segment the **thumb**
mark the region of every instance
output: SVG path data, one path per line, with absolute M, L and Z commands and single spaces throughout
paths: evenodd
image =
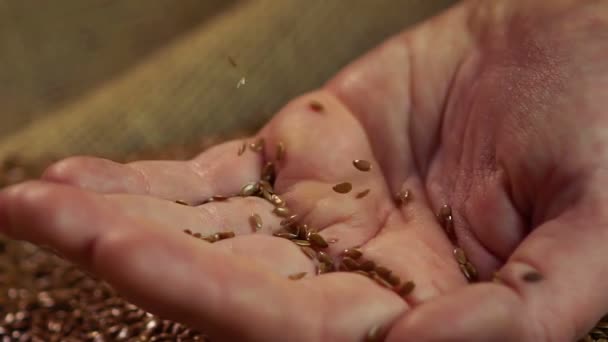
M 487 341 L 491 340 L 514 341 L 571 341 L 581 337 L 608 311 L 608 292 L 604 290 L 608 279 L 608 255 L 604 249 L 608 241 L 608 214 L 603 210 L 608 202 L 605 198 L 587 196 L 552 220 L 546 222 L 531 233 L 516 250 L 497 274 L 499 282 L 473 285 L 425 304 L 410 312 L 395 324 L 387 341 L 403 340 L 403 336 L 416 341 Z

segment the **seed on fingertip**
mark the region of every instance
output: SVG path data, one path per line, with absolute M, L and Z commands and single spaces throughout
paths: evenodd
M 372 164 L 369 162 L 370 161 L 357 159 L 353 161 L 353 165 L 359 170 L 365 172 L 370 171 L 372 168 Z
M 324 111 L 323 110 L 324 108 L 322 104 L 319 102 L 315 100 L 314 100 L 310 102 L 310 107 L 313 111 L 318 112 Z
M 344 183 L 335 184 L 337 185 L 333 186 L 333 190 L 338 193 L 343 194 L 349 193 L 352 189 L 352 184 L 348 182 L 342 182 Z
M 306 276 L 307 272 L 300 272 L 298 273 L 292 274 L 287 277 L 291 280 L 297 280 L 301 279 Z

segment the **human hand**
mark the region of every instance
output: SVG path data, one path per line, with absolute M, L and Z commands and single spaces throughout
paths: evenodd
M 267 146 L 263 155 L 250 151 L 237 155 L 242 142 L 231 142 L 215 147 L 188 162 L 139 162 L 123 165 L 92 158 L 71 158 L 51 167 L 41 181 L 23 183 L 0 193 L 0 224 L 9 236 L 47 245 L 106 279 L 132 301 L 149 310 L 192 325 L 219 339 L 359 341 L 379 326 L 390 341 L 570 340 L 583 334 L 608 308 L 602 284 L 608 277 L 602 250 L 606 237 L 602 193 L 606 120 L 602 114 L 606 100 L 600 96 L 608 74 L 604 62 L 608 52 L 606 2 L 556 1 L 546 5 L 539 1 L 468 1 L 382 45 L 347 68 L 320 90 L 296 99 L 283 109 L 252 141 L 264 136 Z M 325 240 L 338 239 L 325 250 L 338 259 L 343 249 L 358 246 L 366 258 L 392 270 L 403 281 L 414 280 L 416 289 L 403 298 L 358 274 L 340 272 L 313 276 L 316 267 L 293 242 L 270 235 L 279 229 L 281 218 L 271 213 L 273 204 L 251 196 L 187 207 L 172 202 L 178 199 L 197 205 L 214 195 L 236 195 L 244 184 L 260 179 L 264 160 L 273 160 L 277 143 L 286 145 L 286 158 L 279 163 L 275 190 L 310 227 L 318 228 Z M 452 255 L 454 246 L 433 215 L 445 204 L 451 205 L 457 241 L 486 281 L 498 270 L 499 282 L 468 285 Z M 210 244 L 183 234 L 185 228 L 205 235 L 232 229 L 238 236 Z M 403 206 L 394 202 L 394 193 L 408 188 L 412 197 Z M 352 166 L 353 159 L 371 160 L 373 169 L 363 173 Z M 262 216 L 263 228 L 254 234 L 248 218 L 253 212 Z M 349 194 L 337 194 L 331 187 L 346 180 L 354 185 Z M 295 282 L 288 275 L 306 271 L 308 276 Z M 533 283 L 524 275 L 539 273 L 543 279 Z M 356 193 L 370 188 L 369 195 L 358 199 Z

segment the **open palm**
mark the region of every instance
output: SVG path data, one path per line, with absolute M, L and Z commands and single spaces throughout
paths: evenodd
M 566 229 L 584 215 L 600 222 L 606 218 L 596 212 L 581 212 L 582 205 L 600 205 L 604 198 L 573 179 L 590 173 L 598 183 L 605 177 L 593 172 L 600 163 L 583 147 L 603 143 L 600 135 L 586 134 L 588 141 L 575 145 L 577 118 L 558 116 L 548 124 L 547 114 L 571 111 L 585 89 L 560 102 L 552 99 L 571 93 L 565 84 L 575 75 L 587 81 L 602 81 L 576 71 L 567 53 L 584 33 L 586 20 L 580 19 L 570 36 L 546 46 L 538 43 L 562 31 L 561 25 L 544 25 L 568 14 L 585 19 L 605 10 L 605 2 L 590 3 L 572 12 L 573 1 L 562 1 L 553 9 L 517 1 L 492 3 L 469 1 L 387 42 L 353 64 L 322 88 L 292 101 L 248 143 L 264 138 L 264 150 L 240 153 L 243 141 L 232 141 L 212 148 L 190 161 L 143 161 L 123 165 L 100 159 L 79 157 L 67 159 L 49 168 L 42 180 L 10 187 L 0 195 L 0 217 L 10 236 L 49 246 L 101 276 L 137 304 L 163 316 L 191 324 L 218 339 L 233 340 L 347 341 L 364 340 L 376 329 L 389 340 L 486 340 L 499 335 L 507 340 L 562 340 L 580 335 L 607 309 L 608 300 L 597 285 L 607 278 L 608 268 L 592 253 L 604 241 Z M 318 266 L 296 243 L 272 234 L 281 231 L 281 218 L 272 211 L 276 207 L 265 198 L 236 196 L 246 184 L 261 180 L 263 166 L 270 161 L 276 164 L 275 191 L 299 220 L 331 243 L 324 249 L 339 265 L 343 249 L 358 247 L 365 259 L 391 270 L 401 282 L 414 281 L 415 290 L 403 297 L 365 276 L 351 272 L 334 272 L 317 275 Z M 485 281 L 499 269 L 500 283 L 468 284 L 452 254 L 456 244 L 463 247 Z M 571 294 L 560 265 L 575 265 L 585 259 L 597 272 L 569 271 L 591 279 L 579 296 Z M 457 239 L 451 240 L 437 222 L 435 214 L 444 203 L 453 208 Z M 206 236 L 225 230 L 237 236 L 212 243 L 184 234 L 184 229 Z M 588 106 L 581 111 L 587 126 L 608 124 L 596 111 L 599 106 Z M 586 253 L 559 254 L 566 242 L 584 245 Z M 361 171 L 352 165 L 355 159 L 371 161 L 371 171 Z M 339 193 L 332 188 L 343 181 L 353 184 L 349 193 Z M 531 271 L 548 279 L 538 284 L 524 279 Z M 585 52 L 591 60 L 606 49 L 604 45 Z M 564 151 L 574 155 L 566 167 L 558 163 Z M 261 217 L 262 228 L 252 229 L 251 215 Z M 286 146 L 284 159 L 276 161 L 277 145 Z M 395 201 L 395 193 L 408 190 L 407 201 Z M 216 195 L 235 196 L 227 200 L 208 201 Z M 552 298 L 568 293 L 568 300 L 554 302 Z M 307 276 L 297 281 L 288 276 L 304 272 Z M 450 329 L 435 329 L 439 321 Z M 551 318 L 557 328 L 547 328 Z

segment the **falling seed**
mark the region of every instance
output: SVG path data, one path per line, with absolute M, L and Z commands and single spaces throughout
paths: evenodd
M 362 256 L 362 252 L 361 251 L 357 249 L 352 248 L 350 249 L 345 249 L 342 254 L 347 257 L 349 257 L 356 260 L 357 259 L 358 259 Z
M 410 189 L 403 189 L 396 194 L 396 200 L 399 205 L 403 205 L 407 203 L 411 198 L 411 194 L 409 190 Z
M 240 156 L 245 152 L 247 147 L 247 143 L 245 142 L 244 141 L 240 147 L 239 147 L 237 155 Z
M 271 195 L 270 202 L 277 207 L 281 207 L 285 206 L 285 201 L 277 195 L 276 194 L 272 194 L 274 195 Z
M 333 260 L 326 252 L 320 251 L 317 254 L 318 260 L 324 263 L 328 263 L 329 264 L 333 263 Z
M 231 231 L 227 231 L 229 232 L 220 232 L 216 233 L 216 234 L 220 240 L 231 238 L 235 237 L 235 233 Z
M 341 262 L 346 268 L 346 270 L 351 271 L 358 270 L 360 267 L 359 263 L 353 259 L 348 257 L 344 257 Z
M 317 255 L 317 252 L 313 249 L 311 247 L 303 246 L 305 247 L 301 247 L 301 249 L 305 255 L 309 257 L 311 259 L 316 259 Z
M 274 236 L 278 237 L 292 240 L 293 239 L 297 238 L 297 235 L 289 232 L 281 231 L 282 232 L 277 232 L 273 234 Z
M 372 164 L 369 162 L 370 161 L 357 159 L 353 161 L 353 163 L 354 167 L 361 171 L 366 172 L 371 170 L 372 168 Z
M 276 171 L 275 166 L 273 162 L 266 162 L 263 168 L 262 169 L 261 176 L 262 180 L 268 181 L 270 183 L 274 183 L 276 176 Z
M 292 274 L 287 277 L 291 280 L 297 280 L 301 279 L 306 276 L 307 272 L 300 272 L 298 273 Z
M 290 212 L 288 208 L 284 207 L 276 207 L 273 209 L 273 213 L 278 216 L 284 218 L 286 218 L 290 216 Z
M 530 283 L 542 281 L 543 277 L 540 273 L 533 271 L 528 271 L 530 272 L 526 272 L 522 277 L 523 280 Z
M 276 150 L 276 160 L 278 161 L 282 161 L 285 157 L 285 150 L 286 152 L 285 146 L 283 142 L 279 142 L 277 145 Z
M 182 200 L 176 200 L 175 203 L 182 205 L 188 206 L 190 205 L 186 202 Z
M 338 193 L 343 194 L 349 193 L 352 189 L 352 184 L 348 182 L 343 182 L 333 186 L 333 190 Z
M 264 150 L 265 140 L 264 138 L 259 138 L 259 139 L 249 145 L 250 149 L 255 152 L 260 152 Z
M 322 104 L 319 102 L 315 100 L 314 100 L 310 102 L 310 107 L 313 111 L 317 112 L 321 112 L 324 108 Z
M 415 283 L 412 281 L 407 281 L 401 286 L 397 292 L 401 297 L 404 297 L 410 295 L 415 288 Z
M 453 254 L 455 258 L 459 264 L 466 264 L 466 263 L 468 260 L 465 253 L 463 249 L 459 247 L 458 247 L 453 250 Z
M 336 238 L 332 238 L 326 241 L 330 244 L 334 244 L 338 242 L 340 240 Z
M 311 242 L 310 242 L 306 240 L 302 240 L 296 239 L 292 241 L 299 246 L 311 246 Z
M 246 197 L 254 195 L 259 190 L 259 186 L 257 182 L 252 182 L 243 186 L 240 191 L 239 195 L 243 197 Z
M 356 194 L 356 198 L 359 199 L 363 198 L 369 194 L 370 190 L 371 189 L 367 189 L 365 190 L 364 190 Z
M 254 231 L 258 231 L 262 229 L 262 223 L 263 225 L 262 219 L 259 214 L 252 214 L 250 217 L 250 224 L 252 227 Z
M 183 230 L 183 232 L 189 235 L 192 235 L 192 231 L 188 229 L 184 229 L 186 230 Z
M 294 214 L 286 218 L 280 222 L 280 226 L 284 227 L 293 225 L 294 224 L 298 221 L 299 217 L 297 214 Z
M 385 267 L 381 266 L 377 266 L 374 271 L 380 276 L 388 280 L 388 279 L 391 275 L 392 271 L 391 271 Z
M 369 260 L 365 260 L 367 261 L 363 261 L 360 265 L 360 269 L 364 271 L 369 272 L 375 269 L 376 265 L 373 261 Z
M 317 233 L 312 233 L 314 234 L 310 234 L 309 239 L 312 245 L 318 248 L 326 248 L 328 247 L 328 243 L 325 240 L 321 235 Z

